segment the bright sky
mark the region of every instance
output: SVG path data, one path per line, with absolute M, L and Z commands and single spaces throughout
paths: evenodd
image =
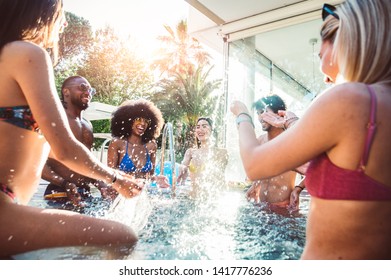
M 160 35 L 167 35 L 167 31 L 163 27 L 164 23 L 174 28 L 181 19 L 187 19 L 189 4 L 184 0 L 64 0 L 64 6 L 65 10 L 71 12 L 88 20 L 94 29 L 108 25 L 112 26 L 120 35 L 131 35 L 147 53 L 156 48 L 156 37 Z

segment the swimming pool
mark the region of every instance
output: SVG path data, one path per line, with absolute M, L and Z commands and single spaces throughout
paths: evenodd
M 139 241 L 134 250 L 123 258 L 138 260 L 286 260 L 299 259 L 304 247 L 305 237 L 305 226 L 309 203 L 309 195 L 302 195 L 300 202 L 300 211 L 294 215 L 281 215 L 272 211 L 265 205 L 256 205 L 247 201 L 245 197 L 245 190 L 237 188 L 215 192 L 209 199 L 190 199 L 187 195 L 188 187 L 180 186 L 174 198 L 168 190 L 160 190 L 156 188 L 150 188 L 139 197 L 129 200 L 121 200 L 118 206 L 112 210 L 98 198 L 86 209 L 86 214 L 97 216 L 106 216 L 111 219 L 119 220 L 132 226 L 139 235 Z M 96 249 L 80 248 L 57 248 L 36 251 L 15 256 L 20 259 L 105 259 L 109 258 L 105 252 Z M 48 206 L 41 196 L 42 190 L 39 189 L 30 204 L 44 208 Z

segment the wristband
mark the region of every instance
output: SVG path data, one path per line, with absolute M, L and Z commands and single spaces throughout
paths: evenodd
M 252 116 L 245 112 L 242 112 L 238 114 L 237 117 L 238 118 L 242 115 L 246 115 L 248 118 L 252 120 Z
M 297 188 L 301 188 L 299 189 L 304 190 L 306 188 L 298 185 L 296 186 L 294 187 Z
M 292 117 L 291 117 L 285 120 L 285 122 L 283 126 L 284 126 L 284 130 L 288 129 L 292 123 L 293 122 L 298 120 L 300 119 L 296 116 Z
M 239 124 L 243 122 L 250 122 L 254 129 L 255 128 L 252 118 L 249 114 L 243 112 L 239 114 L 238 115 L 236 119 L 236 123 L 238 127 L 239 125 Z M 244 118 L 239 117 L 242 115 L 248 116 Z
M 61 184 L 61 187 L 66 189 L 66 185 L 68 184 L 68 181 L 64 179 L 63 180 Z
M 117 181 L 117 177 L 118 173 L 114 171 L 114 173 L 113 178 L 111 183 L 113 184 Z

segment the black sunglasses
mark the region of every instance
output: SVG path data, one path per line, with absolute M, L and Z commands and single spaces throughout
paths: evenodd
M 323 5 L 322 12 L 322 17 L 323 21 L 330 15 L 331 15 L 337 19 L 338 21 L 339 19 L 339 18 L 338 14 L 335 13 L 336 9 L 336 7 L 332 5 L 326 3 Z

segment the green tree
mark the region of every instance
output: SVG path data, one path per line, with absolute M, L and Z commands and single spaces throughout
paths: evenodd
M 157 84 L 152 101 L 158 105 L 162 112 L 166 121 L 175 122 L 173 123 L 181 122 L 186 126 L 184 146 L 180 148 L 179 154 L 182 154 L 189 147 L 195 145 L 194 127 L 199 116 L 215 116 L 221 99 L 221 92 L 217 90 L 220 86 L 222 80 L 210 80 L 210 74 L 213 68 L 210 64 L 210 56 L 196 39 L 188 35 L 187 28 L 187 22 L 182 20 L 176 25 L 175 32 L 170 26 L 164 26 L 168 33 L 166 36 L 159 36 L 158 39 L 162 42 L 162 46 L 159 51 L 160 55 L 151 66 L 160 73 L 161 80 Z
M 70 12 L 65 13 L 68 26 L 64 30 L 60 37 L 59 46 L 59 54 L 58 63 L 54 69 L 55 73 L 56 85 L 59 93 L 63 81 L 68 77 L 76 74 L 79 68 L 83 67 L 84 62 L 93 39 L 93 35 L 92 28 L 89 21 Z
M 168 33 L 168 35 L 159 36 L 157 39 L 162 43 L 162 45 L 158 52 L 161 56 L 156 59 L 152 65 L 153 68 L 158 70 L 162 75 L 165 74 L 168 76 L 179 73 L 180 74 L 185 73 L 189 74 L 192 69 L 194 69 L 194 65 L 201 66 L 209 65 L 210 61 L 210 57 L 209 53 L 205 51 L 199 41 L 188 35 L 187 20 L 180 20 L 176 26 L 175 31 L 169 25 L 164 25 L 164 26 Z
M 170 78 L 162 79 L 157 86 L 157 90 L 151 100 L 159 107 L 163 114 L 166 121 L 175 122 L 183 122 L 186 126 L 184 146 L 178 152 L 182 154 L 188 148 L 195 144 L 194 129 L 197 119 L 202 116 L 215 116 L 222 93 L 218 90 L 222 80 L 214 80 L 208 81 L 209 75 L 213 67 L 209 67 L 206 71 L 203 67 L 199 66 L 195 70 L 191 69 L 188 73 L 180 73 L 172 74 Z
M 146 98 L 150 95 L 153 83 L 151 74 L 145 63 L 138 58 L 131 50 L 131 41 L 125 41 L 117 36 L 109 26 L 100 30 L 93 32 L 89 21 L 70 13 L 66 12 L 66 16 L 68 24 L 60 38 L 59 49 L 59 62 L 55 68 L 55 74 L 57 90 L 60 92 L 61 85 L 66 78 L 73 75 L 80 75 L 85 77 L 97 91 L 97 95 L 92 100 L 114 105 L 118 105 L 127 99 L 142 97 Z M 94 132 L 105 133 L 110 132 L 110 120 L 97 120 L 93 122 Z M 102 142 L 97 139 L 98 144 Z
M 89 21 L 70 12 L 66 12 L 66 18 L 68 25 L 64 30 L 64 31 L 61 35 L 59 43 L 60 55 L 60 60 L 71 59 L 76 57 L 85 56 L 85 55 L 89 48 L 93 39 L 93 35 L 92 28 Z
M 141 97 L 148 98 L 151 94 L 153 86 L 152 76 L 146 65 L 129 47 L 126 42 L 117 36 L 111 27 L 108 26 L 104 28 L 96 31 L 94 39 L 88 52 L 84 67 L 78 70 L 79 74 L 87 78 L 90 82 L 97 90 L 95 100 L 105 103 L 115 105 L 121 104 L 124 100 L 133 99 Z

